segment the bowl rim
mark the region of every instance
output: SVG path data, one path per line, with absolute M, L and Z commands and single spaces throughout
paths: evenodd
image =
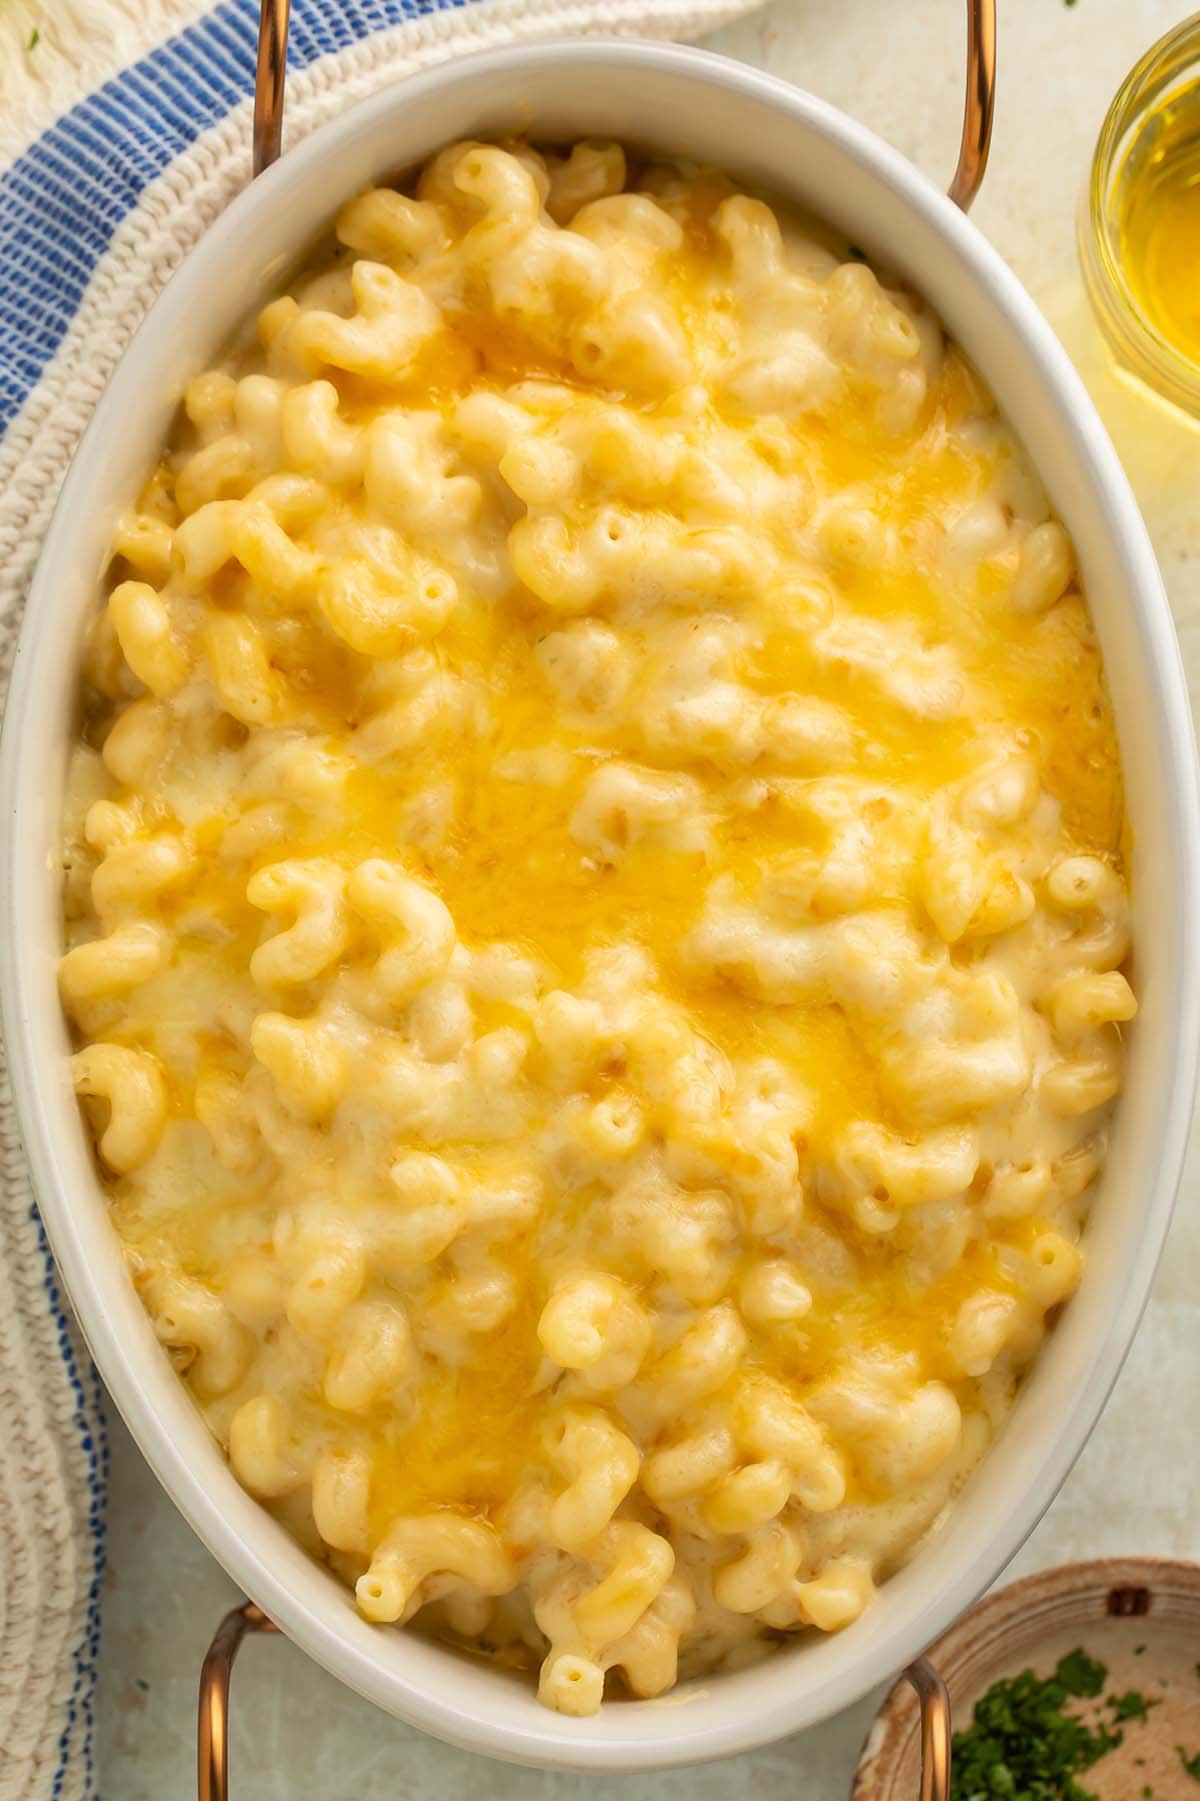
M 844 1668 L 791 1695 L 759 1665 L 762 1696 L 733 1719 L 711 1723 L 702 1708 L 668 1710 L 668 1702 L 629 1704 L 660 1709 L 652 1741 L 621 1732 L 622 1705 L 610 1709 L 603 1737 L 575 1738 L 553 1714 L 519 1727 L 464 1710 L 435 1672 L 415 1683 L 371 1654 L 328 1595 L 284 1574 L 285 1556 L 264 1529 L 280 1530 L 252 1501 L 262 1532 L 230 1496 L 226 1513 L 188 1465 L 182 1444 L 188 1400 L 147 1399 L 154 1382 L 143 1350 L 116 1333 L 104 1307 L 106 1285 L 89 1260 L 90 1211 L 71 1206 L 57 1160 L 51 1093 L 60 1085 L 34 1044 L 37 997 L 29 963 L 17 950 L 39 915 L 33 859 L 14 854 L 11 880 L 0 885 L 0 987 L 18 1117 L 50 1239 L 97 1363 L 143 1454 L 187 1520 L 233 1578 L 317 1662 L 388 1711 L 464 1748 L 538 1766 L 625 1771 L 670 1767 L 747 1750 L 816 1722 L 858 1699 L 939 1632 L 994 1579 L 1049 1505 L 1101 1412 L 1144 1309 L 1178 1185 L 1196 1077 L 1197 1048 L 1183 1028 L 1200 1001 L 1197 928 L 1180 911 L 1177 979 L 1163 1032 L 1179 1076 L 1158 1104 L 1157 1129 L 1145 1153 L 1146 1228 L 1127 1285 L 1089 1351 L 1086 1388 L 1050 1437 L 992 1542 L 960 1559 L 933 1602 L 914 1602 L 901 1624 L 862 1639 Z M 1074 446 L 1078 466 L 1105 502 L 1111 553 L 1124 572 L 1131 613 L 1141 635 L 1170 791 L 1166 808 L 1186 889 L 1200 891 L 1200 823 L 1193 737 L 1180 656 L 1153 552 L 1121 466 L 1075 370 L 1027 293 L 977 229 L 897 151 L 833 106 L 764 72 L 697 48 L 611 40 L 569 40 L 480 53 L 402 79 L 319 128 L 233 201 L 190 253 L 148 314 L 105 390 L 66 476 L 35 573 L 14 666 L 0 754 L 0 842 L 22 843 L 22 819 L 38 802 L 38 776 L 22 756 L 24 726 L 37 707 L 39 671 L 50 666 L 55 566 L 68 557 L 76 514 L 86 503 L 99 448 L 131 397 L 140 344 L 202 292 L 205 263 L 244 223 L 299 192 L 329 146 L 383 123 L 417 98 L 435 96 L 467 78 L 585 65 L 685 76 L 798 121 L 837 147 L 946 243 L 976 290 L 1007 316 Z

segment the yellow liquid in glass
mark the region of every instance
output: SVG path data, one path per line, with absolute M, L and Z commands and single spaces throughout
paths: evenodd
M 1195 96 L 1187 119 L 1192 131 L 1168 130 L 1158 135 L 1155 149 L 1145 157 L 1131 158 L 1122 174 L 1121 261 L 1132 296 L 1147 322 L 1177 353 L 1200 367 L 1200 107 Z

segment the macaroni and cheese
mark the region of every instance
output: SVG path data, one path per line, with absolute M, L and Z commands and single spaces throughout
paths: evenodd
M 467 142 L 436 155 L 410 190 L 369 190 L 343 209 L 328 255 L 258 316 L 257 333 L 187 387 L 179 430 L 115 535 L 110 591 L 92 629 L 66 825 L 64 1001 L 79 1036 L 72 1065 L 133 1277 L 156 1329 L 243 1484 L 351 1585 L 369 1620 L 412 1620 L 539 1674 L 542 1699 L 576 1715 L 596 1709 L 610 1676 L 641 1697 L 803 1628 L 843 1628 L 939 1518 L 992 1438 L 1082 1264 L 1081 1233 L 1133 1011 L 1120 765 L 1102 669 L 1069 540 L 987 390 L 923 304 L 844 247 L 703 170 L 629 164 L 617 145 L 581 144 L 565 155 Z

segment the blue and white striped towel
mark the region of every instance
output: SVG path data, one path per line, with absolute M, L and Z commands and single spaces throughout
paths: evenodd
M 0 697 L 9 667 L 22 603 L 58 487 L 89 413 L 147 305 L 196 239 L 248 177 L 249 109 L 255 54 L 258 0 L 8 0 L 0 21 Z M 93 1742 L 93 1693 L 100 1641 L 107 1452 L 101 1386 L 71 1322 L 28 1185 L 0 1048 L 0 1801 L 82 1801 L 98 1792 Z M 292 139 L 398 74 L 459 52 L 553 34 L 697 35 L 758 4 L 757 0 L 295 0 L 289 54 L 288 136 Z

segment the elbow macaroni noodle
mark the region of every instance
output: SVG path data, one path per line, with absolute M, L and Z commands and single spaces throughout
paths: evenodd
M 257 339 L 187 387 L 179 430 L 115 537 L 111 589 L 87 644 L 87 705 L 67 802 L 62 997 L 79 1035 L 72 1066 L 137 1289 L 239 1479 L 352 1585 L 369 1620 L 411 1620 L 540 1673 L 541 1699 L 573 1715 L 595 1710 L 611 1673 L 643 1697 L 805 1628 L 842 1629 L 937 1521 L 987 1446 L 1082 1266 L 1081 1234 L 1133 1011 L 1121 772 L 1101 664 L 1068 539 L 988 393 L 925 307 L 829 238 L 694 168 L 629 167 L 616 145 L 580 144 L 567 155 L 465 143 L 436 155 L 409 192 L 371 190 L 342 210 L 327 258 L 259 316 Z

